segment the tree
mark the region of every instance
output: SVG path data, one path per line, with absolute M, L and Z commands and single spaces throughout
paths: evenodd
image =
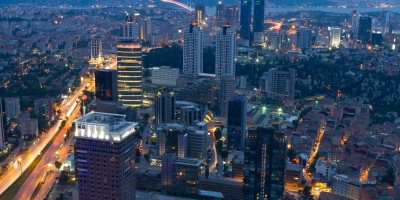
M 313 200 L 313 196 L 311 194 L 311 187 L 309 186 L 305 186 L 302 191 L 301 194 L 301 196 L 302 200 Z

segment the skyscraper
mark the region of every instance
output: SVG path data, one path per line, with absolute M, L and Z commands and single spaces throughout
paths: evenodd
M 216 21 L 218 25 L 222 25 L 224 23 L 225 17 L 225 13 L 224 15 L 225 9 L 225 8 L 224 4 L 220 1 L 219 1 L 216 6 L 216 14 L 215 12 Z
M 246 107 L 247 103 L 247 99 L 245 95 L 238 95 L 230 100 L 228 104 L 228 109 L 227 132 L 227 143 L 228 149 L 236 149 L 240 150 L 244 147 L 244 143 L 246 132 L 246 114 L 247 112 Z
M 230 6 L 225 8 L 224 19 L 225 19 L 224 21 L 231 24 L 232 26 L 236 27 L 239 20 L 239 10 L 238 6 L 234 5 L 232 5 Z
M 203 72 L 203 46 L 202 31 L 196 22 L 192 21 L 189 28 L 184 33 L 183 56 L 183 74 L 187 75 L 196 76 Z
M 352 33 L 356 34 L 357 36 L 358 34 L 359 28 L 359 24 L 361 15 L 354 10 L 352 13 L 352 17 L 351 21 L 352 19 L 351 24 L 352 22 L 351 26 L 352 24 L 351 29 Z
M 117 74 L 118 74 L 116 70 L 112 70 L 102 69 L 101 70 L 97 70 L 95 73 L 95 95 L 97 100 L 104 101 L 118 101 L 118 96 L 117 81 L 118 77 Z
M 101 62 L 103 58 L 102 47 L 102 41 L 101 37 L 97 35 L 93 35 L 91 39 L 90 45 L 91 47 L 91 61 L 96 63 L 100 63 Z
M 137 123 L 129 122 L 125 122 L 125 115 L 91 112 L 83 117 L 75 120 L 75 135 L 76 139 L 75 150 L 75 155 L 77 174 L 79 195 L 79 199 L 83 200 L 102 199 L 118 199 L 131 200 L 135 199 L 135 165 L 134 161 L 135 151 L 135 138 L 134 134 Z
M 262 40 L 264 29 L 264 23 L 265 5 L 265 0 L 254 0 L 254 8 L 253 25 L 254 41 L 259 43 L 261 42 L 263 42 L 259 40 Z M 258 41 L 255 39 L 259 37 Z
M 140 16 L 130 15 L 128 15 L 126 18 L 125 22 L 122 27 L 122 39 L 131 39 L 136 40 L 140 39 L 141 34 L 140 21 L 138 21 L 138 17 Z M 138 15 L 137 13 L 136 15 Z
M 151 33 L 152 29 L 152 24 L 151 19 L 150 17 L 146 17 L 142 19 L 141 26 L 141 36 L 142 34 L 141 39 L 143 39 L 148 40 L 152 32 Z
M 244 176 L 243 199 L 246 200 L 252 200 L 257 199 L 262 200 L 279 199 L 283 199 L 285 181 L 286 159 L 286 139 L 284 134 L 276 131 L 273 127 L 259 127 L 257 128 L 250 128 L 245 142 L 244 156 L 245 154 L 244 163 Z
M 173 93 L 166 92 L 162 92 L 162 93 L 157 94 L 155 98 L 155 119 L 156 124 L 173 122 L 175 118 L 175 97 Z
M 240 38 L 247 40 L 250 40 L 251 38 L 251 12 L 252 6 L 251 8 L 252 0 L 241 0 L 240 20 Z
M 301 28 L 297 30 L 296 37 L 296 47 L 300 49 L 307 49 L 311 48 L 312 42 L 312 30 L 307 28 Z
M 290 99 L 294 98 L 295 76 L 296 73 L 294 69 L 290 69 L 287 71 L 280 70 L 277 68 L 272 68 L 265 72 L 264 75 L 266 81 L 265 84 L 265 90 L 267 93 L 267 98 L 287 97 Z
M 142 48 L 141 44 L 132 40 L 122 40 L 117 43 L 117 58 L 118 80 L 118 101 L 127 106 L 136 107 L 142 106 L 143 99 L 142 84 Z
M 236 44 L 235 31 L 231 28 L 230 24 L 227 23 L 223 25 L 222 29 L 218 31 L 216 38 L 216 60 L 215 67 L 216 67 L 215 71 L 216 75 L 218 78 L 227 77 L 235 77 L 235 62 Z
M 196 19 L 197 23 L 201 24 L 199 25 L 203 24 L 204 21 L 206 16 L 206 10 L 205 12 L 206 8 L 205 5 L 196 5 L 195 8 Z
M 330 32 L 330 46 L 332 47 L 339 48 L 341 40 L 341 29 L 338 27 L 331 27 Z
M 372 23 L 372 19 L 371 17 L 363 16 L 364 17 L 360 17 L 359 23 L 358 38 L 358 39 L 362 41 L 362 43 L 369 44 L 371 41 Z
M 220 113 L 219 114 L 224 117 L 228 116 L 228 104 L 232 97 L 234 96 L 235 92 L 235 78 L 231 77 L 222 77 L 220 80 L 220 85 L 219 103 L 219 109 Z

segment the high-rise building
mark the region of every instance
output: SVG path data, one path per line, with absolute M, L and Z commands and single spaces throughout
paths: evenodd
M 55 116 L 55 114 L 54 103 L 55 103 L 53 98 L 41 98 L 39 99 L 35 99 L 34 102 L 34 109 L 35 113 L 39 120 L 40 119 L 45 119 L 50 121 L 54 120 Z
M 168 124 L 162 124 L 157 127 L 156 131 L 157 139 L 156 143 L 157 149 L 159 155 L 163 155 L 166 153 L 178 153 L 178 149 L 179 150 L 185 151 L 183 150 L 188 147 L 185 147 L 180 145 L 185 145 L 185 143 L 179 141 L 183 141 L 186 133 L 185 131 L 185 127 L 183 125 L 175 123 L 172 123 Z
M 339 48 L 341 40 L 341 28 L 337 27 L 331 27 L 330 30 L 330 46 L 332 47 Z
M 236 46 L 235 31 L 232 29 L 230 24 L 227 23 L 223 25 L 222 29 L 218 31 L 216 38 L 216 56 L 215 71 L 216 75 L 218 78 L 227 77 L 235 77 L 235 62 Z
M 29 111 L 24 111 L 19 115 L 17 119 L 18 129 L 21 133 L 21 136 L 24 137 L 29 136 L 33 137 L 38 136 L 39 133 L 38 128 L 38 119 L 34 118 L 31 118 L 30 113 Z
M 152 32 L 151 33 L 152 29 L 152 24 L 151 19 L 150 17 L 146 17 L 142 19 L 141 24 L 141 39 L 147 40 L 149 39 Z
M 175 98 L 174 93 L 164 92 L 160 93 L 155 96 L 155 120 L 156 124 L 173 122 L 175 118 Z
M 138 107 L 142 106 L 143 99 L 142 84 L 142 48 L 141 44 L 132 40 L 120 40 L 117 45 L 117 58 L 118 80 L 118 101 L 127 106 Z
M 312 44 L 312 30 L 307 28 L 301 28 L 297 30 L 296 37 L 296 47 L 300 49 L 310 49 Z
M 197 23 L 201 24 L 199 25 L 203 24 L 204 21 L 206 16 L 206 9 L 205 5 L 196 5 L 195 8 L 196 19 Z
M 252 200 L 257 199 L 261 200 L 274 199 L 283 199 L 284 195 L 286 160 L 286 139 L 284 134 L 276 131 L 273 127 L 259 127 L 257 128 L 250 128 L 245 142 L 244 157 L 244 176 L 243 199 L 246 200 Z
M 238 95 L 230 100 L 228 104 L 228 109 L 227 132 L 227 143 L 228 149 L 235 149 L 239 150 L 243 149 L 244 145 L 244 142 L 246 134 L 246 119 L 247 109 L 246 107 L 247 103 L 247 99 L 245 95 Z
M 202 31 L 196 22 L 192 21 L 190 25 L 189 29 L 184 32 L 183 56 L 183 74 L 189 75 L 196 76 L 203 72 L 203 46 Z
M 250 40 L 251 38 L 251 22 L 252 0 L 241 0 L 240 19 L 240 38 L 247 40 Z
M 122 27 L 122 39 L 131 39 L 136 40 L 140 39 L 141 35 L 141 30 L 140 21 L 138 21 L 138 17 L 140 17 L 137 12 L 136 14 L 127 16 L 125 22 Z
M 294 98 L 295 76 L 296 73 L 294 69 L 290 69 L 287 71 L 280 70 L 277 68 L 272 68 L 270 69 L 264 73 L 265 81 L 265 89 L 268 98 L 287 97 L 290 99 Z
M 237 27 L 237 23 L 239 20 L 239 7 L 235 5 L 232 5 L 225 8 L 224 19 L 225 19 L 224 21 L 231 24 L 233 27 Z
M 91 61 L 95 63 L 99 63 L 102 62 L 103 58 L 102 40 L 100 36 L 98 35 L 93 35 L 91 38 L 90 44 L 91 48 Z
M 351 29 L 352 33 L 356 34 L 357 35 L 358 35 L 359 29 L 359 24 L 361 15 L 355 11 L 353 11 L 352 15 L 351 24 L 352 22 L 351 26 L 352 24 Z
M 17 118 L 21 111 L 20 110 L 20 102 L 19 98 L 15 97 L 11 98 L 4 98 L 5 109 L 6 115 L 8 120 L 13 118 Z
M 118 84 L 117 80 L 118 78 L 118 74 L 117 70 L 100 69 L 102 70 L 97 70 L 95 73 L 95 95 L 97 100 L 104 101 L 118 101 L 118 87 L 117 89 Z
M 203 159 L 206 157 L 207 149 L 207 138 L 208 136 L 206 131 L 202 130 L 188 130 L 188 157 L 192 158 Z
M 228 104 L 230 99 L 234 96 L 235 92 L 235 78 L 229 77 L 224 77 L 220 79 L 220 85 L 219 103 L 219 111 L 220 111 L 219 115 L 224 117 L 228 116 Z
M 282 38 L 280 33 L 274 33 L 271 37 L 270 49 L 273 50 L 280 50 L 281 48 L 282 42 Z
M 126 200 L 135 199 L 135 151 L 135 138 L 134 134 L 136 130 L 137 123 L 129 122 L 125 122 L 125 115 L 91 112 L 81 118 L 74 120 L 75 124 L 75 135 L 76 139 L 75 150 L 75 157 L 77 173 L 79 195 L 79 199 L 83 200 L 102 199 L 124 199 Z
M 256 37 L 256 35 L 263 35 L 264 29 L 264 23 L 265 5 L 265 0 L 254 0 L 254 10 L 253 23 L 253 27 L 254 37 Z
M 179 77 L 179 69 L 177 68 L 172 68 L 168 66 L 163 66 L 159 67 L 153 67 L 151 71 L 152 77 L 152 84 L 170 87 L 176 87 L 177 85 L 177 80 Z
M 358 35 L 358 39 L 362 41 L 362 43 L 369 44 L 371 41 L 372 23 L 372 18 L 367 16 L 362 16 L 364 17 L 360 17 L 359 22 L 359 28 Z
M 371 35 L 371 43 L 372 45 L 381 46 L 382 44 L 383 39 L 383 35 L 381 31 L 373 31 Z
M 224 23 L 225 17 L 225 13 L 224 15 L 225 9 L 225 8 L 224 4 L 220 1 L 219 1 L 216 6 L 216 14 L 215 12 L 216 21 L 218 25 L 222 25 Z

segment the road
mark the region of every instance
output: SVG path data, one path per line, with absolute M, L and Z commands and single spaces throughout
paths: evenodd
M 4 191 L 12 185 L 20 176 L 32 163 L 39 154 L 41 154 L 44 148 L 58 131 L 58 130 L 61 125 L 61 120 L 58 120 L 49 130 L 48 132 L 42 135 L 39 143 L 31 146 L 26 154 L 21 156 L 19 159 L 21 162 L 16 161 L 14 167 L 11 167 L 7 173 L 0 181 L 0 194 L 4 193 Z M 64 103 L 60 108 L 62 113 L 72 113 L 75 107 L 75 103 L 78 99 L 79 95 L 81 94 L 87 84 L 84 82 L 69 99 L 69 100 Z M 24 199 L 26 198 L 21 198 Z

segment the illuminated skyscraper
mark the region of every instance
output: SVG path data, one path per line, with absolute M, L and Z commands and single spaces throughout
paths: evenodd
M 141 44 L 132 40 L 120 40 L 117 45 L 117 58 L 118 80 L 118 101 L 126 106 L 137 107 L 142 106 L 143 99 L 142 82 L 142 48 Z
M 240 19 L 240 38 L 248 40 L 252 39 L 251 38 L 251 12 L 252 6 L 251 8 L 252 2 L 251 0 L 241 0 Z
M 222 29 L 217 32 L 216 43 L 216 56 L 215 71 L 216 75 L 218 78 L 227 77 L 235 77 L 235 62 L 236 44 L 235 31 L 231 28 L 230 24 L 227 23 L 223 25 Z
M 284 134 L 276 131 L 274 128 L 270 127 L 249 128 L 245 143 L 244 156 L 245 154 L 244 165 L 244 175 L 243 200 L 269 200 L 273 199 L 274 200 L 283 199 L 284 194 L 286 163 L 286 139 Z
M 206 16 L 206 9 L 205 5 L 196 5 L 195 8 L 196 20 L 200 25 L 203 24 L 204 21 Z
M 217 23 L 220 25 L 222 25 L 224 23 L 225 17 L 224 15 L 225 9 L 224 5 L 220 0 L 216 6 L 216 11 L 215 15 Z
M 330 32 L 330 46 L 332 47 L 339 48 L 341 40 L 341 29 L 338 27 L 331 27 Z
M 184 33 L 183 56 L 183 74 L 196 76 L 203 72 L 203 46 L 202 31 L 196 22 L 191 22 L 189 29 L 187 29 Z

